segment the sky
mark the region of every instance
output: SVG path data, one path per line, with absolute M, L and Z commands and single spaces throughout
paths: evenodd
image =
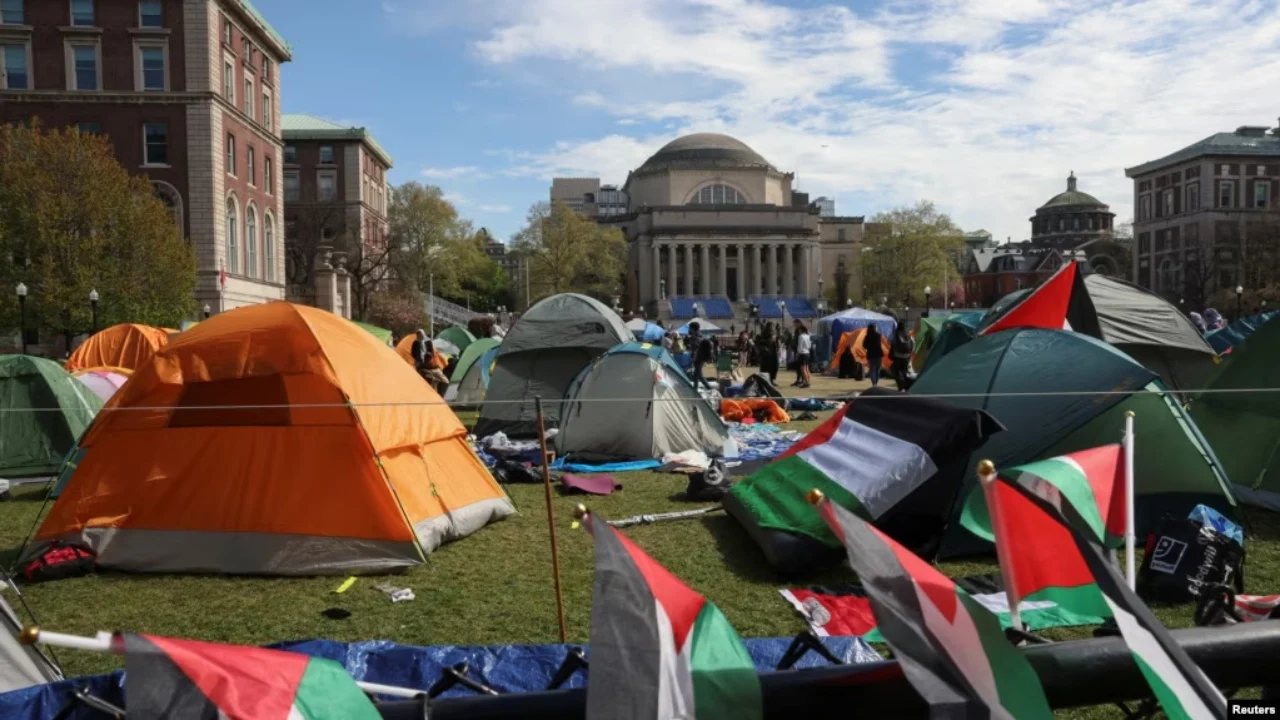
M 552 176 L 595 176 L 616 185 L 666 142 L 690 132 L 721 132 L 742 140 L 782 170 L 795 173 L 796 190 L 835 198 L 838 215 L 867 215 L 922 199 L 932 200 L 965 230 L 987 229 L 998 239 L 1026 240 L 1034 209 L 1065 188 L 1067 174 L 1074 170 L 1080 188 L 1109 203 L 1119 223 L 1132 219 L 1132 185 L 1123 170 L 1241 125 L 1276 126 L 1280 112 L 1280 0 L 344 0 L 252 0 L 293 46 L 293 61 L 283 66 L 283 109 L 368 128 L 395 160 L 390 182 L 417 181 L 441 186 L 463 215 L 505 241 L 522 226 L 530 204 L 546 200 Z

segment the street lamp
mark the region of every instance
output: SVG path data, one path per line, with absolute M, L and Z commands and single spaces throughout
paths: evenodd
M 1236 318 L 1238 321 L 1242 316 L 1242 295 L 1244 290 L 1242 285 L 1236 285 L 1235 291 L 1237 298 L 1237 309 Z
M 90 290 L 89 299 L 91 306 L 92 319 L 91 328 L 91 334 L 96 333 L 98 322 L 98 304 L 100 297 L 95 288 Z
M 925 304 L 925 309 L 926 314 L 931 305 L 931 298 L 932 288 L 928 285 L 924 286 Z
M 206 303 L 203 306 L 203 315 L 206 320 L 210 317 L 211 309 L 210 305 Z
M 817 281 L 819 293 L 819 298 L 824 297 L 823 293 L 824 279 L 820 276 Z
M 23 283 L 19 282 L 15 289 L 16 294 L 20 309 L 20 330 L 22 353 L 27 355 L 27 341 L 25 331 L 26 324 L 25 321 L 25 307 L 28 290 L 27 286 Z

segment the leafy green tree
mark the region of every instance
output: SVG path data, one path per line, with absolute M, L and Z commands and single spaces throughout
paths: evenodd
M 99 327 L 121 322 L 136 322 L 171 328 L 194 313 L 195 259 L 193 248 L 182 240 L 172 215 L 144 176 L 131 176 L 117 160 L 105 137 L 68 130 L 46 130 L 37 125 L 31 128 L 12 126 L 0 128 L 0 259 L 0 283 L 0 327 L 18 327 L 18 308 L 13 288 L 20 282 L 28 286 L 27 327 L 45 327 L 60 333 L 78 334 L 91 328 L 90 290 L 100 293 Z
M 544 297 L 565 292 L 579 292 L 606 301 L 620 292 L 622 274 L 625 268 L 626 243 L 621 231 L 615 228 L 604 228 L 561 203 L 537 203 L 530 208 L 526 225 L 513 239 L 513 250 L 529 264 L 530 299 L 532 303 Z
M 914 304 L 923 302 L 923 287 L 941 288 L 944 279 L 954 279 L 954 260 L 963 244 L 962 232 L 946 213 L 941 212 L 931 201 L 922 200 L 911 206 L 903 206 L 875 214 L 871 222 L 889 224 L 892 230 L 878 244 L 868 247 L 862 258 L 864 265 L 864 283 L 877 300 L 886 295 L 890 307 L 897 307 L 910 295 Z

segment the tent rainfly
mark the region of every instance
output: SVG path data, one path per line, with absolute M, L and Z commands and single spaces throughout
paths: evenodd
M 493 364 L 500 341 L 494 338 L 481 338 L 467 347 L 458 360 L 445 396 L 446 401 L 461 405 L 476 405 L 483 401 L 488 386 Z
M 56 474 L 68 452 L 73 449 L 103 404 L 99 396 L 55 362 L 43 358 L 21 355 L 0 355 L 0 478 L 27 478 L 48 477 Z
M 476 341 L 476 337 L 467 329 L 459 326 L 450 326 L 441 331 L 436 335 L 436 339 L 444 341 L 458 349 L 455 354 L 459 355 L 466 350 L 469 345 Z
M 169 343 L 170 332 L 163 329 L 139 324 L 119 324 L 101 330 L 84 341 L 70 356 L 65 367 L 68 371 L 97 367 L 117 367 L 133 370 L 147 363 L 158 349 Z

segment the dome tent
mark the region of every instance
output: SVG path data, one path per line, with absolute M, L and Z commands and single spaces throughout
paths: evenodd
M 421 563 L 425 553 L 514 513 L 511 503 L 465 442 L 465 428 L 432 390 L 371 334 L 327 311 L 275 301 L 222 313 L 181 335 L 136 372 L 107 405 L 112 409 L 155 408 L 145 412 L 108 412 L 84 436 L 67 469 L 65 484 L 25 555 L 34 558 L 56 539 L 93 549 L 100 566 L 133 571 L 295 575 L 385 571 Z
M 726 426 L 711 406 L 701 398 L 672 356 L 659 345 L 630 342 L 612 349 L 597 359 L 576 378 L 566 394 L 560 416 L 560 430 L 556 437 L 557 450 L 561 455 L 606 460 L 628 460 L 660 458 L 666 454 L 692 450 L 718 455 L 729 436 Z
M 570 385 L 580 371 L 596 358 L 613 347 L 631 340 L 632 334 L 615 312 L 599 301 L 584 295 L 567 293 L 545 298 L 529 308 L 504 338 L 499 350 L 482 410 L 474 431 L 478 438 L 501 432 L 513 437 L 531 437 L 537 433 L 535 398 L 540 397 L 544 400 L 544 419 L 547 428 L 558 427 L 561 401 Z
M 465 352 L 469 345 L 477 340 L 475 336 L 465 328 L 454 325 L 441 330 L 435 338 L 449 343 L 456 347 L 459 353 Z
M 468 346 L 459 358 L 445 396 L 445 400 L 460 405 L 476 405 L 483 401 L 491 376 L 492 366 L 501 340 L 493 338 L 481 338 Z
M 0 355 L 0 442 L 0 478 L 35 478 L 55 475 L 64 458 L 90 425 L 102 402 L 96 394 L 53 361 L 27 355 Z
M 105 404 L 127 381 L 132 371 L 122 368 L 99 367 L 73 371 L 72 375 L 97 395 Z
M 133 370 L 147 363 L 157 350 L 169 343 L 170 333 L 164 329 L 138 324 L 118 324 L 99 331 L 80 344 L 67 360 L 66 369 L 70 371 L 98 367 L 116 367 Z

